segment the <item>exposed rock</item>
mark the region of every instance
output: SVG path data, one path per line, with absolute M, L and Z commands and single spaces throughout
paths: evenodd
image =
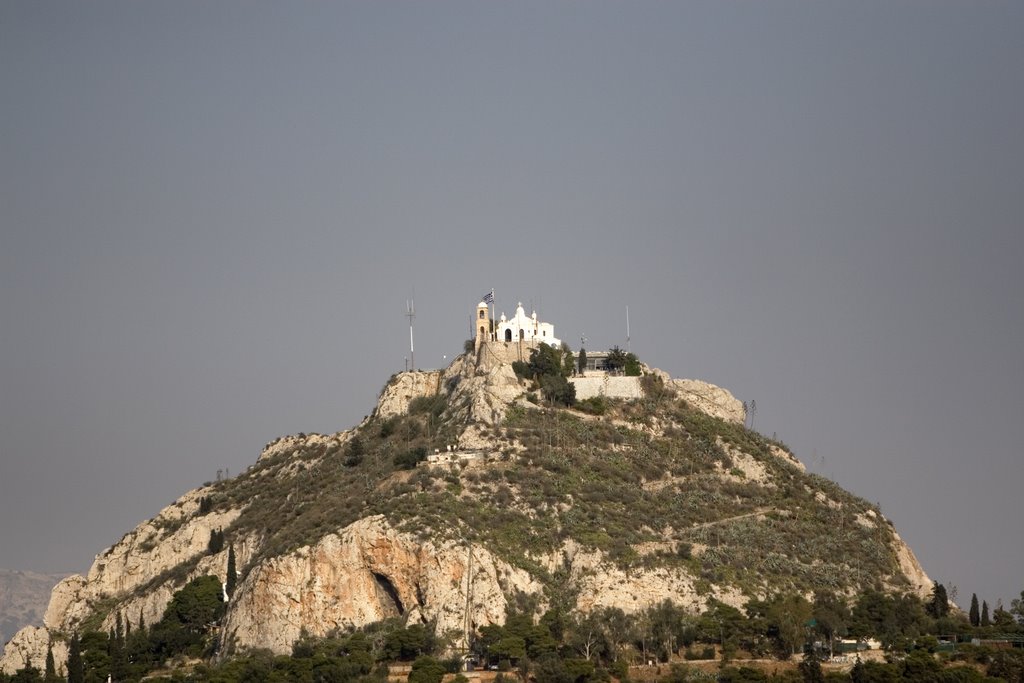
M 901 571 L 912 587 L 913 592 L 921 598 L 926 600 L 930 598 L 933 582 L 926 574 L 913 552 L 894 529 L 892 530 L 894 547 Z
M 626 566 L 608 560 L 601 551 L 569 538 L 557 552 L 526 559 L 547 569 L 533 574 L 512 565 L 516 551 L 498 544 L 468 546 L 450 539 L 450 529 L 425 529 L 414 534 L 389 523 L 384 516 L 370 516 L 339 529 L 340 520 L 324 525 L 324 535 L 311 544 L 271 558 L 252 525 L 236 525 L 251 535 L 232 539 L 239 565 L 247 570 L 230 603 L 221 629 L 228 650 L 266 648 L 285 654 L 303 631 L 318 637 L 336 628 L 357 627 L 400 614 L 411 623 L 435 621 L 440 635 L 462 642 L 467 605 L 473 628 L 504 621 L 508 601 L 517 591 L 542 596 L 552 574 L 566 567 L 581 612 L 612 607 L 635 613 L 667 598 L 697 613 L 711 596 L 738 607 L 747 600 L 735 586 L 702 585 L 679 563 L 657 565 L 658 553 L 674 551 L 676 541 L 667 520 L 651 519 L 647 544 L 635 552 L 650 561 Z M 22 629 L 7 649 L 0 665 L 10 673 L 30 661 L 39 666 L 53 634 L 72 632 L 101 605 L 107 612 L 101 628 L 110 628 L 118 613 L 135 625 L 141 615 L 149 625 L 156 623 L 176 590 L 189 578 L 211 574 L 225 580 L 227 550 L 210 556 L 207 545 L 213 529 L 227 529 L 248 510 L 242 506 L 199 515 L 199 501 L 213 491 L 202 487 L 182 497 L 98 556 L 87 577 L 66 577 L 53 591 L 42 628 Z M 455 449 L 483 454 L 473 468 L 531 466 L 529 440 L 511 436 L 501 422 L 512 404 L 539 410 L 524 400 L 526 385 L 512 372 L 511 361 L 528 359 L 530 347 L 524 344 L 487 342 L 474 354 L 459 355 L 445 371 L 397 373 L 382 391 L 373 417 L 388 418 L 406 414 L 413 399 L 444 394 L 447 406 L 441 420 L 459 427 Z M 301 435 L 279 439 L 266 446 L 255 471 L 241 476 L 269 476 L 249 505 L 257 506 L 265 496 L 285 509 L 299 485 L 315 484 L 317 472 L 343 466 L 329 458 L 360 430 L 326 435 Z M 740 425 L 745 419 L 743 405 L 726 390 L 705 382 L 670 378 L 662 372 L 646 369 L 658 376 L 694 409 Z M 760 451 L 748 453 L 719 438 L 732 463 L 728 469 L 718 466 L 718 476 L 777 491 L 777 465 Z M 927 595 L 932 585 L 909 548 L 896 535 L 892 544 L 901 570 L 920 595 Z M 672 486 L 686 493 L 689 477 L 645 472 L 634 479 L 650 495 Z M 652 414 L 648 423 L 609 422 L 613 429 L 641 431 L 646 437 L 665 437 L 672 414 Z M 575 491 L 539 511 L 512 497 L 510 507 L 528 523 L 546 510 L 564 513 L 572 509 Z M 606 396 L 641 397 L 640 378 L 601 378 Z M 789 470 L 785 475 L 813 494 L 814 504 L 836 509 L 837 502 L 810 487 L 814 482 Z M 630 443 L 608 441 L 607 451 L 629 463 Z M 863 525 L 883 527 L 886 521 L 869 509 L 854 520 Z M 782 447 L 771 445 L 773 456 L 802 471 L 804 467 Z M 379 483 L 378 489 L 410 479 L 412 472 L 389 472 L 389 484 Z M 59 643 L 53 650 L 59 665 L 66 659 L 66 647 Z M 487 458 L 499 451 L 526 457 Z M 471 468 L 451 465 L 451 477 Z M 458 501 L 476 495 L 466 487 Z M 693 543 L 695 557 L 707 549 Z M 763 509 L 730 519 L 764 514 Z M 785 520 L 787 509 L 771 510 Z M 604 417 L 588 415 L 585 420 L 603 421 Z M 475 538 L 488 538 L 480 528 Z
M 11 674 L 31 663 L 36 668 L 42 670 L 45 663 L 47 651 L 51 646 L 51 637 L 49 632 L 46 628 L 30 626 L 22 629 L 8 642 L 0 659 L 0 672 Z M 55 640 L 52 644 L 52 650 L 58 674 L 63 671 L 67 657 L 67 646 L 63 641 Z
M 383 390 L 378 400 L 375 415 L 383 419 L 404 414 L 408 411 L 410 402 L 416 398 L 434 396 L 440 392 L 442 371 L 409 371 L 398 373 L 392 377 Z
M 728 391 L 715 385 L 698 380 L 686 379 L 670 379 L 666 383 L 676 390 L 682 398 L 695 408 L 715 417 L 740 424 L 744 422 L 746 417 L 742 402 L 737 399 Z
M 51 590 L 66 574 L 43 574 L 38 572 L 6 570 L 0 568 L 0 643 L 6 642 L 10 638 L 21 628 L 29 625 L 38 626 L 42 625 L 42 618 Z
M 306 450 L 312 451 L 324 448 L 337 449 L 351 438 L 352 431 L 343 431 L 331 435 L 313 434 L 303 434 L 281 437 L 267 444 L 258 458 L 257 462 L 285 453 L 294 455 Z
M 436 620 L 438 633 L 463 633 L 467 598 L 468 548 L 448 543 L 420 542 L 413 536 L 394 531 L 381 516 L 359 520 L 338 533 L 325 536 L 314 547 L 307 546 L 285 556 L 274 558 L 256 567 L 240 585 L 223 629 L 232 648 L 262 647 L 281 653 L 287 652 L 303 630 L 320 637 L 336 627 L 362 626 L 387 617 L 403 615 L 412 623 Z M 504 623 L 506 596 L 518 590 L 537 593 L 541 586 L 524 572 L 495 559 L 486 549 L 474 547 L 469 601 L 475 624 Z

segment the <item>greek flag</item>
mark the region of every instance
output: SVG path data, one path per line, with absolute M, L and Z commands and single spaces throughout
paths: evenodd
M 484 303 L 489 304 L 494 304 L 494 294 L 492 289 L 491 291 L 484 295 L 483 299 L 482 299 Z

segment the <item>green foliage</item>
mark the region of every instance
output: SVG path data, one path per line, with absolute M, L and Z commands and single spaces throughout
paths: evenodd
M 222 551 L 224 544 L 224 532 L 220 529 L 215 529 L 210 532 L 210 537 L 207 549 L 209 554 L 216 554 Z
M 567 378 L 561 375 L 544 375 L 540 377 L 540 384 L 543 395 L 550 403 L 572 407 L 576 401 L 576 397 L 575 386 L 569 382 Z
M 400 453 L 395 455 L 393 459 L 395 467 L 406 470 L 415 468 L 418 463 L 426 460 L 427 454 L 427 448 L 420 446 Z
M 82 657 L 80 638 L 76 632 L 70 640 L 67 664 L 67 679 L 68 683 L 84 683 L 85 678 L 84 663 Z
M 226 577 L 224 591 L 229 598 L 233 596 L 235 591 L 237 580 L 237 575 L 236 558 L 233 544 L 229 547 L 226 570 Z
M 625 367 L 627 360 L 627 353 L 616 345 L 607 352 L 606 363 L 610 371 L 620 371 Z
M 383 650 L 384 656 L 389 659 L 403 661 L 411 661 L 423 655 L 432 655 L 436 653 L 437 645 L 433 624 L 426 626 L 419 623 L 402 628 L 398 628 L 389 632 L 385 638 Z
M 354 435 L 346 445 L 344 461 L 343 462 L 346 467 L 354 467 L 359 465 L 362 461 L 366 450 L 362 440 L 359 435 Z M 381 434 L 383 438 L 384 432 L 389 431 L 382 426 Z M 390 421 L 383 423 L 390 424 Z
M 930 601 L 927 606 L 927 611 L 930 616 L 937 619 L 946 616 L 949 612 L 949 605 L 947 592 L 943 584 L 938 582 L 934 582 Z
M 602 415 L 606 414 L 609 408 L 609 401 L 603 396 L 598 395 L 577 401 L 575 407 L 579 410 L 586 413 L 596 415 Z
M 414 661 L 408 679 L 409 683 L 440 683 L 446 671 L 445 666 L 436 659 L 430 656 L 421 656 Z

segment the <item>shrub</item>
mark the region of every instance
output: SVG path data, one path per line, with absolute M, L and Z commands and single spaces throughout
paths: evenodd
M 419 446 L 394 456 L 393 462 L 396 467 L 407 470 L 415 468 L 418 463 L 425 460 L 427 456 L 427 449 L 423 446 Z

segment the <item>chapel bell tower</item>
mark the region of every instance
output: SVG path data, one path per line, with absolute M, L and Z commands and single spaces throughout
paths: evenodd
M 480 345 L 490 339 L 490 321 L 488 313 L 488 305 L 483 300 L 477 305 L 474 320 L 474 329 L 476 330 L 475 341 L 475 350 L 479 351 Z

